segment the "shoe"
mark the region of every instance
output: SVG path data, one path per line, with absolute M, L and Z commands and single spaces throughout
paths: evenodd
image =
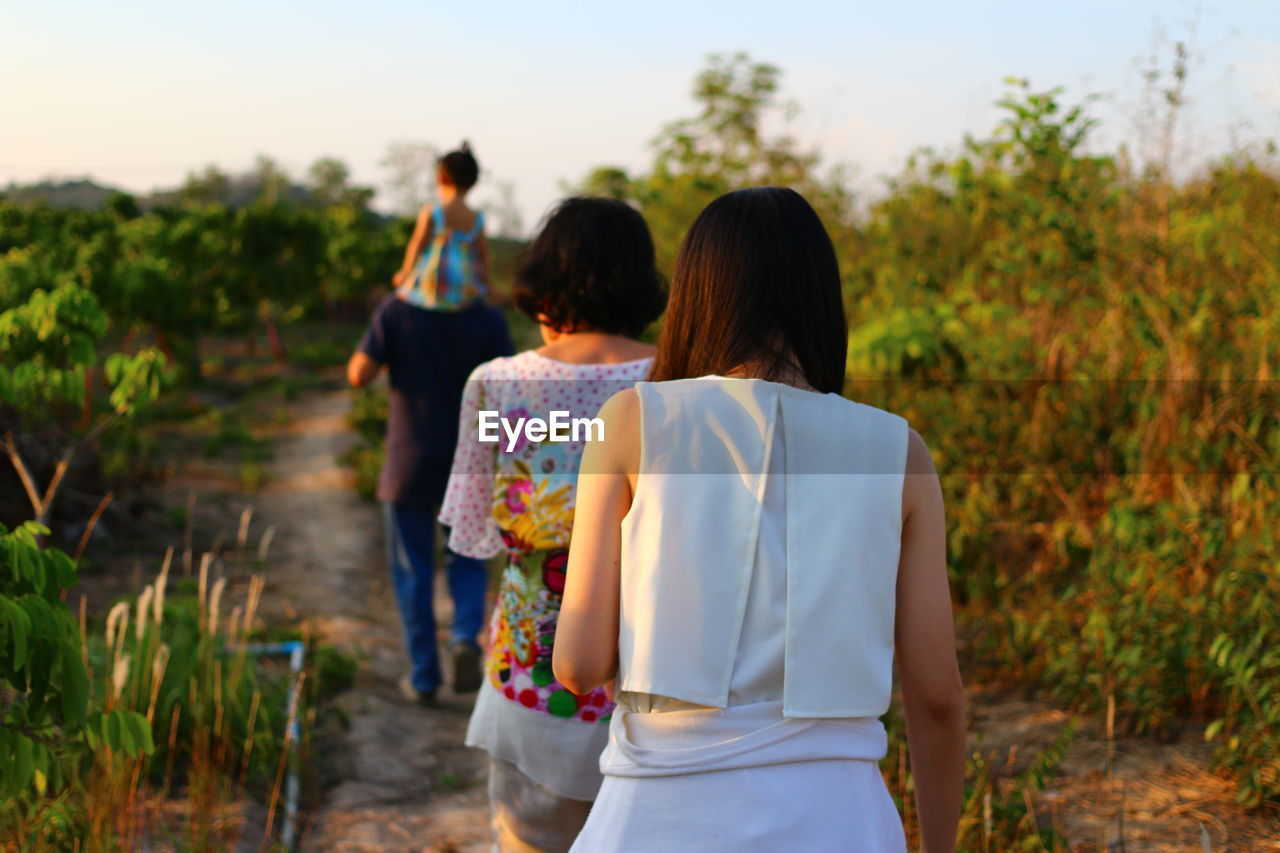
M 454 670 L 454 691 L 460 694 L 474 692 L 478 690 L 482 683 L 483 679 L 481 667 L 481 650 L 475 643 L 464 641 L 455 641 L 452 647 Z
M 412 685 L 410 676 L 406 675 L 399 680 L 398 685 L 401 694 L 407 699 L 423 707 L 437 707 L 436 691 L 420 691 Z

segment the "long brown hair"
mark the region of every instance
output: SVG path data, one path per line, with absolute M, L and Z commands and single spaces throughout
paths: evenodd
M 801 195 L 788 188 L 764 187 L 734 191 L 714 200 L 696 219 L 680 247 L 671 284 L 668 309 L 650 379 L 658 381 L 727 373 L 748 363 L 762 369 L 766 379 L 775 379 L 798 370 L 817 391 L 840 393 L 844 382 L 848 341 L 838 265 L 832 243 L 816 212 Z

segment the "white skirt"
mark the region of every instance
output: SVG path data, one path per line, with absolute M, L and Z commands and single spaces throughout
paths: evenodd
M 506 698 L 486 679 L 480 690 L 468 727 L 465 742 L 467 746 L 485 749 L 492 757 L 513 764 L 526 776 L 564 798 L 589 802 L 594 799 L 601 783 L 599 757 L 608 740 L 608 724 L 562 718 L 530 709 Z
M 572 850 L 581 853 L 696 851 L 864 851 L 868 853 L 904 853 L 906 847 L 902 823 L 877 767 L 885 752 L 885 733 L 878 720 L 782 719 L 780 702 L 721 709 L 638 714 L 617 708 L 610 730 L 610 742 L 600 760 L 605 779 L 586 823 Z

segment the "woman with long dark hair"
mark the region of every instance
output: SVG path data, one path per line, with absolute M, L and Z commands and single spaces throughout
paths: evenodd
M 588 445 L 579 477 L 576 516 L 553 662 L 557 680 L 576 693 L 613 681 L 617 706 L 600 766 L 606 780 L 574 850 L 905 850 L 903 828 L 877 768 L 887 749 L 881 716 L 889 708 L 894 656 L 900 675 L 924 850 L 953 851 L 962 794 L 965 725 L 946 572 L 943 507 L 939 482 L 923 440 L 895 415 L 841 398 L 848 338 L 835 253 L 820 220 L 805 200 L 791 189 L 761 188 L 730 193 L 710 204 L 689 230 L 679 254 L 651 381 L 618 393 L 602 408 L 606 440 Z

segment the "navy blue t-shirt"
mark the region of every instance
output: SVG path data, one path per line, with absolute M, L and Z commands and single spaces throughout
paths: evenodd
M 505 318 L 500 311 L 480 301 L 458 312 L 443 312 L 421 309 L 390 294 L 378 305 L 358 349 L 388 369 L 391 386 L 385 460 L 378 485 L 377 498 L 432 509 L 442 501 L 456 444 L 461 400 L 467 378 L 476 366 L 489 360 L 512 354 L 513 348 Z

